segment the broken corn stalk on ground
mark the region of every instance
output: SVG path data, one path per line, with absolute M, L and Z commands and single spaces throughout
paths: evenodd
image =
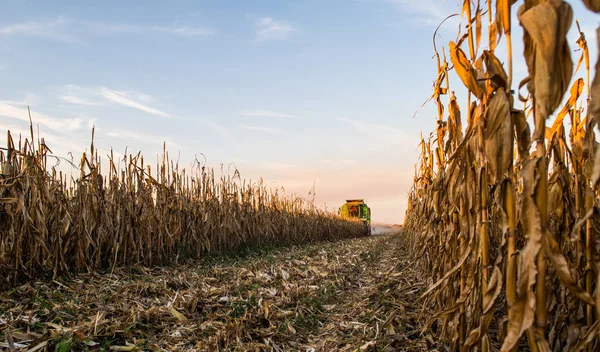
M 15 351 L 28 351 L 36 348 L 45 351 L 282 351 L 445 351 L 444 345 L 433 332 L 421 335 L 420 330 L 424 320 L 417 297 L 425 288 L 422 277 L 415 268 L 408 244 L 402 234 L 387 235 L 294 247 L 256 250 L 243 255 L 239 253 L 214 256 L 172 267 L 149 269 L 138 266 L 117 269 L 111 274 L 83 274 L 50 282 L 32 282 L 0 294 L 0 329 L 8 339 L 0 342 L 0 350 L 11 342 Z
M 421 139 L 421 154 L 409 199 L 405 223 L 430 285 L 422 297 L 435 308 L 424 330 L 433 325 L 457 350 L 504 351 L 526 350 L 537 351 L 590 351 L 600 349 L 598 313 L 600 307 L 599 248 L 598 181 L 600 177 L 600 155 L 595 133 L 600 117 L 600 60 L 596 65 L 593 81 L 587 39 L 598 37 L 597 33 L 580 33 L 577 42 L 570 42 L 567 37 L 575 16 L 569 2 L 557 0 L 493 1 L 463 1 L 462 16 L 467 25 L 461 27 L 457 39 L 436 52 L 438 70 L 431 99 L 438 107 L 437 128 L 428 139 Z M 528 69 L 528 77 L 513 77 L 513 62 L 522 62 Z M 452 87 L 467 88 L 462 108 Z M 585 7 L 600 13 L 600 1 L 584 0 Z M 511 46 L 515 40 L 523 40 L 524 53 L 514 53 Z M 523 38 L 513 38 L 511 32 L 517 24 L 523 28 Z M 572 58 L 573 48 L 579 49 L 575 62 Z M 512 14 L 516 14 L 519 23 L 512 23 Z

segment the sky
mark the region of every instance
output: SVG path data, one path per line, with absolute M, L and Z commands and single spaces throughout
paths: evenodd
M 405 211 L 407 194 L 412 183 L 421 131 L 426 137 L 435 127 L 435 108 L 430 102 L 413 118 L 414 113 L 430 95 L 436 72 L 432 39 L 434 30 L 447 15 L 461 12 L 457 0 L 250 0 L 90 1 L 0 1 L 0 144 L 6 144 L 6 129 L 15 135 L 28 133 L 27 105 L 31 108 L 33 121 L 54 154 L 67 157 L 71 151 L 76 157 L 90 148 L 91 128 L 95 125 L 95 145 L 103 156 L 112 148 L 118 154 L 140 151 L 150 160 L 160 153 L 165 142 L 172 158 L 188 169 L 201 152 L 211 166 L 234 164 L 244 178 L 256 180 L 262 176 L 266 183 L 307 197 L 314 184 L 317 204 L 337 209 L 348 198 L 364 198 L 371 208 L 374 222 L 402 223 Z M 577 1 L 572 4 L 591 45 L 592 59 L 597 53 L 594 30 L 599 21 Z M 459 17 L 444 23 L 437 39 L 440 46 L 456 38 Z M 525 78 L 527 72 L 523 63 L 515 63 L 515 77 Z M 464 91 L 456 81 L 456 93 L 465 99 Z M 572 31 L 569 35 L 573 50 L 576 33 Z M 515 19 L 515 39 L 520 30 Z M 514 52 L 523 52 L 517 42 Z

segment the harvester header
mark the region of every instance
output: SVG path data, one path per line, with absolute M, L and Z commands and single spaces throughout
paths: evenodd
M 370 209 L 364 201 L 364 199 L 347 199 L 345 204 L 341 207 L 341 217 L 348 219 L 355 219 L 361 221 L 365 224 L 365 230 L 367 235 L 371 235 L 371 213 Z

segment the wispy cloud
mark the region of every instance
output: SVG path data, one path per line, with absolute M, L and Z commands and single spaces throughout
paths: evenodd
M 130 93 L 125 92 L 111 89 L 104 87 L 100 87 L 99 94 L 107 100 L 120 105 L 129 107 L 152 114 L 158 116 L 167 118 L 172 116 L 158 109 L 136 100 L 132 97 Z M 147 100 L 147 96 L 142 96 L 142 98 Z
M 258 126 L 244 125 L 240 125 L 241 128 L 249 130 L 262 132 L 274 135 L 280 135 L 285 134 L 281 130 L 273 128 Z
M 403 12 L 416 15 L 413 20 L 425 25 L 436 26 L 438 25 L 450 14 L 438 0 L 386 0 L 386 1 L 395 5 Z M 455 20 L 459 20 L 458 16 Z
M 229 137 L 229 130 L 220 124 L 213 121 L 209 119 L 205 119 L 201 118 L 199 119 L 188 119 L 191 121 L 197 121 L 205 124 L 209 126 L 222 137 Z
M 49 132 L 50 129 L 40 123 L 39 133 L 39 137 L 43 138 L 45 143 L 52 150 L 52 155 L 62 157 L 66 157 L 69 151 L 77 154 L 84 151 L 89 145 L 87 138 L 89 138 L 89 134 L 76 133 L 77 136 L 71 136 L 71 138 L 67 138 L 59 131 Z M 29 121 L 17 121 L 16 119 L 12 121 L 2 121 L 2 133 L 0 135 L 0 145 L 6 145 L 7 139 L 7 131 L 10 131 L 13 141 L 19 138 L 19 134 L 28 139 L 30 135 L 29 125 Z M 37 120 L 34 120 L 34 138 L 38 138 Z M 52 163 L 60 163 L 61 159 L 49 159 L 49 165 Z M 68 166 L 65 162 L 64 166 Z
M 356 130 L 360 131 L 364 131 L 376 129 L 387 131 L 391 133 L 399 134 L 399 135 L 404 133 L 402 130 L 395 128 L 383 125 L 366 123 L 361 121 L 351 119 L 343 118 L 336 118 L 341 121 L 349 124 L 353 126 Z
M 221 137 L 229 137 L 229 130 L 217 122 L 207 118 L 181 116 L 157 108 L 153 106 L 157 102 L 150 95 L 136 91 L 111 89 L 103 86 L 79 86 L 74 84 L 70 84 L 63 88 L 66 91 L 60 97 L 61 100 L 69 103 L 91 107 L 96 106 L 105 106 L 111 104 L 139 110 L 156 116 L 193 123 L 200 123 L 210 127 Z
M 417 141 L 413 136 L 400 129 L 383 125 L 364 122 L 356 120 L 344 118 L 338 118 L 336 119 L 350 125 L 356 130 L 364 134 L 368 137 L 380 141 L 384 140 L 413 145 L 416 145 Z
M 136 109 L 157 116 L 168 118 L 174 118 L 172 115 L 150 105 L 153 101 L 152 97 L 146 94 L 134 91 L 128 91 L 112 89 L 104 86 L 80 86 L 73 84 L 66 85 L 66 92 L 60 96 L 61 100 L 68 103 L 87 106 L 96 106 L 110 104 L 114 104 Z
M 100 103 L 96 102 L 83 98 L 71 95 L 65 95 L 60 97 L 60 99 L 64 101 L 72 104 L 88 106 L 93 106 L 100 105 Z
M 56 19 L 50 20 L 31 21 L 31 20 L 18 23 L 10 24 L 0 27 L 0 35 L 20 35 L 45 37 L 64 42 L 83 43 L 85 42 L 75 35 L 67 31 L 66 28 L 69 23 L 69 20 L 63 17 L 57 17 Z
M 56 118 L 46 114 L 38 113 L 34 108 L 31 112 L 33 123 L 42 125 L 52 130 L 59 131 L 72 131 L 81 129 L 84 121 L 79 118 Z M 10 102 L 4 101 L 0 101 L 0 116 L 11 119 L 27 122 L 29 122 L 29 114 L 26 107 L 16 105 Z
M 172 26 L 150 25 L 120 24 L 115 24 L 99 22 L 81 21 L 77 21 L 77 24 L 101 34 L 134 34 L 159 33 L 170 34 L 185 37 L 195 37 L 210 36 L 216 32 L 212 29 L 186 26 Z
M 268 17 L 264 17 L 255 21 L 256 33 L 256 40 L 258 41 L 281 40 L 285 40 L 289 39 L 290 34 L 294 32 L 295 28 L 291 25 L 284 21 L 278 20 Z
M 86 44 L 82 37 L 92 35 L 139 34 L 166 34 L 189 38 L 209 36 L 214 34 L 214 29 L 186 26 L 152 25 L 122 24 L 80 20 L 61 16 L 50 20 L 42 19 L 34 21 L 30 20 L 18 23 L 10 24 L 0 27 L 0 35 L 19 35 L 44 37 L 59 41 Z
M 254 110 L 252 111 L 246 111 L 241 113 L 242 116 L 259 117 L 266 117 L 285 118 L 298 118 L 298 116 L 294 115 L 281 113 L 277 112 L 258 110 Z
M 174 142 L 172 138 L 163 136 L 159 136 L 132 131 L 128 130 L 120 129 L 117 131 L 110 131 L 106 133 L 106 136 L 114 138 L 121 139 L 127 141 L 135 141 L 140 142 L 151 145 L 162 145 L 164 141 L 168 146 L 174 147 L 178 147 L 178 144 Z

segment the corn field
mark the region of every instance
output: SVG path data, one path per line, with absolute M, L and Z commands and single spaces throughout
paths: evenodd
M 0 148 L 0 281 L 0 288 L 13 286 L 21 281 L 60 275 L 73 272 L 88 272 L 133 264 L 162 265 L 184 258 L 197 258 L 208 252 L 231 250 L 237 247 L 302 243 L 318 240 L 330 240 L 360 236 L 365 233 L 364 224 L 342 219 L 337 215 L 315 207 L 314 201 L 286 194 L 283 189 L 269 189 L 261 181 L 253 183 L 242 179 L 238 171 L 228 174 L 221 168 L 221 176 L 215 175 L 215 170 L 197 163 L 189 174 L 170 159 L 166 150 L 157 164 L 155 175 L 141 154 L 127 156 L 117 161 L 112 154 L 108 156 L 108 171 L 105 175 L 101 169 L 102 161 L 92 142 L 89 155 L 84 153 L 78 167 L 80 174 L 75 180 L 48 164 L 50 150 L 43 139 L 35 141 L 32 128 L 30 136 L 25 139 L 19 138 L 17 146 L 9 131 L 7 148 Z M 126 167 L 118 169 L 124 160 Z
M 534 351 L 595 351 L 600 349 L 599 325 L 600 292 L 598 186 L 600 175 L 600 155 L 594 129 L 600 121 L 600 60 L 596 65 L 593 82 L 586 36 L 582 31 L 574 44 L 566 38 L 575 16 L 570 3 L 558 0 L 492 1 L 473 1 L 465 0 L 461 11 L 468 23 L 453 42 L 436 53 L 438 70 L 431 99 L 437 104 L 437 128 L 427 140 L 422 138 L 421 153 L 409 199 L 405 226 L 412 235 L 412 245 L 422 258 L 421 262 L 431 284 L 422 296 L 434 312 L 425 329 L 434 328 L 458 350 L 511 351 L 522 349 Z M 516 12 L 523 34 L 524 53 L 513 53 L 511 32 L 511 14 Z M 468 89 L 467 106 L 461 108 L 449 80 L 455 78 Z M 513 77 L 513 64 L 520 61 L 527 65 L 528 75 L 518 82 Z M 589 10 L 600 13 L 600 1 L 583 0 Z M 505 45 L 506 57 L 496 57 L 499 45 Z M 574 48 L 579 50 L 576 64 L 571 57 Z M 487 39 L 482 36 L 487 18 Z M 467 120 L 464 129 L 461 120 Z

